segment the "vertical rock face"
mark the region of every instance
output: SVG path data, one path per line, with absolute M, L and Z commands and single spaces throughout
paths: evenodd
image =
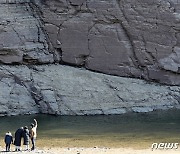
M 78 0 L 5 0 L 1 0 L 0 13 L 0 62 L 7 64 L 17 63 L 24 64 L 34 64 L 53 63 L 57 62 L 84 67 L 88 69 L 109 74 L 128 77 L 142 78 L 148 80 L 152 80 L 167 84 L 176 85 L 180 85 L 180 35 L 179 31 L 180 21 L 180 2 L 176 0 L 130 0 Z
M 39 113 L 45 113 L 63 115 L 106 114 L 117 114 L 135 111 L 136 112 L 147 112 L 159 109 L 180 108 L 180 44 L 180 0 L 63 0 L 0 0 L 0 109 L 0 116 L 9 115 Z M 119 77 L 114 77 L 95 73 L 84 70 L 61 66 L 60 64 L 79 66 L 87 69 L 113 75 L 145 79 L 149 81 L 154 81 L 174 86 L 165 86 L 153 84 L 149 84 L 144 81 L 136 79 L 126 79 Z
M 42 12 L 42 18 L 44 23 L 44 27 L 54 48 L 60 53 L 61 61 L 66 63 L 84 67 L 88 69 L 114 75 L 131 77 L 142 78 L 168 84 L 176 85 L 180 85 L 180 40 L 180 35 L 179 31 L 180 21 L 180 2 L 176 0 L 130 0 L 96 0 L 58 0 L 60 1 L 52 0 L 46 0 L 44 1 L 34 1 Z
M 6 64 L 18 63 L 22 64 L 23 63 L 27 64 L 34 63 L 50 63 L 54 62 L 53 52 L 49 49 L 47 40 L 42 28 L 42 24 L 35 9 L 34 9 L 32 4 L 28 1 L 19 0 L 9 1 L 6 0 L 4 1 L 1 0 L 0 5 L 0 58 L 0 62 Z

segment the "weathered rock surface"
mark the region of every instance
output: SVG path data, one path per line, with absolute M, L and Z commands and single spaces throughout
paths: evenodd
M 44 22 L 45 29 L 55 49 L 61 52 L 61 57 L 63 62 L 80 66 L 83 66 L 88 69 L 114 75 L 130 77 L 142 78 L 168 84 L 176 85 L 180 85 L 180 10 L 180 2 L 176 0 L 95 0 L 58 0 L 46 0 L 41 3 L 37 3 L 42 12 L 42 18 Z
M 180 2 L 176 0 L 95 0 L 22 0 L 0 0 L 0 62 L 7 64 L 19 63 L 20 64 L 48 64 L 58 62 L 73 65 L 82 66 L 88 69 L 114 75 L 129 77 L 141 78 L 171 85 L 180 85 L 180 8 Z
M 42 66 L 0 66 L 0 116 L 9 115 L 41 113 L 45 113 L 61 115 L 83 115 L 106 114 L 120 114 L 128 112 L 147 112 L 159 109 L 180 108 L 180 87 L 176 86 L 173 87 L 169 86 L 164 86 L 152 83 L 148 83 L 145 81 L 137 79 L 130 79 L 119 77 L 115 77 L 98 73 L 94 73 L 87 70 L 58 65 L 46 65 Z
M 180 98 L 180 7 L 180 1 L 176 0 L 67 0 L 1 0 L 0 3 L 0 104 L 0 115 L 15 115 L 20 114 L 43 113 L 66 115 L 103 114 L 118 114 L 132 111 L 137 112 L 148 112 L 157 109 L 179 108 Z M 120 76 L 144 79 L 174 86 L 168 86 L 158 85 L 140 80 L 136 79 L 128 79 L 100 74 L 78 69 L 62 66 L 58 64 L 73 65 L 102 73 Z
M 0 5 L 0 62 L 6 64 L 10 64 L 17 63 L 21 64 L 23 63 L 27 64 L 31 63 L 35 64 L 36 63 L 50 63 L 54 62 L 54 59 L 52 51 L 49 48 L 47 40 L 42 28 L 42 24 L 38 16 L 38 14 L 31 4 L 32 3 L 26 3 L 30 1 L 26 0 L 27 1 L 19 0 L 5 0 L 3 1 L 1 0 Z

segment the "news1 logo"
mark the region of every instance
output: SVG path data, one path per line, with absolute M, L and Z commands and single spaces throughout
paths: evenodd
M 153 143 L 151 147 L 152 150 L 158 149 L 162 149 L 166 150 L 171 149 L 178 149 L 179 143 Z

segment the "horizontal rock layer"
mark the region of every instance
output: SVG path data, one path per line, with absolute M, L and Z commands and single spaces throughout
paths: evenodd
M 90 70 L 121 76 L 140 78 L 167 84 L 172 85 L 180 85 L 180 8 L 180 2 L 176 0 L 95 0 L 22 0 L 1 0 L 0 4 L 0 62 L 4 64 L 42 64 L 61 63 L 71 65 L 81 66 Z
M 180 108 L 180 87 L 176 86 L 164 86 L 152 83 L 148 83 L 145 81 L 137 79 L 130 79 L 95 73 L 82 69 L 59 65 L 52 65 L 36 66 L 30 65 L 32 66 L 0 66 L 0 116 L 9 115 L 44 113 L 60 115 L 84 115 L 107 114 L 120 114 L 128 112 L 147 112 L 159 109 Z

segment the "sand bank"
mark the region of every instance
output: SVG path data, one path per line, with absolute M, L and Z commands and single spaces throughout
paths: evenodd
M 93 148 L 44 148 L 38 149 L 34 151 L 30 151 L 14 152 L 8 152 L 8 154 L 18 154 L 20 153 L 25 154 L 178 154 L 180 153 L 180 149 L 174 150 L 156 150 L 152 151 L 151 149 L 143 149 L 137 150 L 130 148 L 100 148 L 97 147 Z M 0 149 L 0 153 L 3 154 L 7 153 L 3 151 L 2 146 Z

